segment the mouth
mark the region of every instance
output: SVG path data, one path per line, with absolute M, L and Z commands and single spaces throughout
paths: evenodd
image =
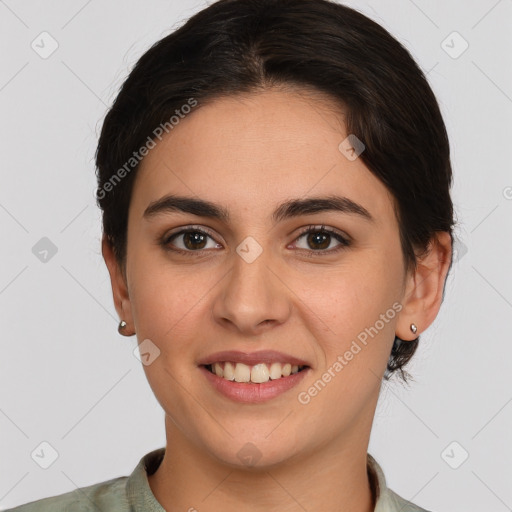
M 292 390 L 311 373 L 312 367 L 309 362 L 293 355 L 273 350 L 261 350 L 253 352 L 246 352 L 238 350 L 229 350 L 214 353 L 201 359 L 196 363 L 209 384 L 212 388 L 225 397 L 238 403 L 257 404 L 274 399 Z
M 214 375 L 227 381 L 242 383 L 263 384 L 268 382 L 282 379 L 301 372 L 309 368 L 307 365 L 299 365 L 290 363 L 272 362 L 260 362 L 253 365 L 250 365 L 239 362 L 229 361 L 222 361 L 209 364 L 200 365 Z

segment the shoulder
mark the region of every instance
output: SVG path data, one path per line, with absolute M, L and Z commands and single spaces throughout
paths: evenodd
M 421 507 L 405 499 L 388 487 L 386 479 L 382 468 L 372 455 L 367 454 L 367 462 L 368 472 L 376 501 L 374 512 L 432 512 Z
M 407 500 L 399 495 L 389 488 L 386 488 L 382 496 L 381 501 L 381 508 L 377 509 L 383 512 L 393 512 L 397 511 L 404 512 L 432 512 L 421 507 Z
M 127 496 L 126 489 L 126 483 L 129 477 L 120 477 L 85 487 L 79 488 L 67 493 L 52 497 L 48 497 L 35 501 L 10 509 L 4 512 L 85 512 L 103 510 L 107 510 L 113 512 L 128 512 L 131 510 Z
M 147 477 L 154 472 L 162 460 L 166 448 L 159 448 L 143 456 L 133 471 L 129 476 L 122 476 L 85 487 L 78 488 L 70 492 L 56 496 L 41 499 L 10 509 L 4 512 L 96 512 L 102 511 L 107 512 L 132 512 L 132 509 L 165 512 L 152 493 Z

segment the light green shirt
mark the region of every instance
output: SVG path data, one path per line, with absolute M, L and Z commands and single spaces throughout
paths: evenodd
M 82 488 L 54 497 L 50 497 L 35 501 L 10 509 L 5 512 L 166 512 L 156 499 L 151 490 L 147 477 L 155 472 L 163 459 L 165 448 L 160 448 L 144 455 L 130 476 L 120 477 Z M 376 506 L 373 512 L 430 512 L 417 506 L 401 497 L 388 488 L 382 469 L 371 455 L 367 454 L 368 469 L 372 491 L 376 497 Z

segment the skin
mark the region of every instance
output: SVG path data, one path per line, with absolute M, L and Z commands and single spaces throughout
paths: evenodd
M 167 441 L 165 458 L 149 482 L 156 499 L 168 510 L 228 511 L 307 510 L 370 512 L 374 508 L 366 467 L 366 454 L 381 383 L 395 335 L 411 341 L 432 323 L 440 308 L 444 284 L 450 262 L 451 246 L 449 233 L 439 233 L 429 254 L 419 261 L 417 271 L 406 274 L 392 198 L 383 184 L 369 172 L 360 158 L 350 162 L 337 148 L 346 135 L 341 111 L 326 99 L 309 91 L 274 90 L 218 99 L 193 111 L 145 157 L 136 177 L 129 212 L 126 269 L 121 268 L 104 238 L 102 250 L 111 278 L 115 306 L 120 317 L 127 322 L 126 335 L 136 334 L 139 343 L 148 338 L 162 352 L 145 370 L 150 385 L 164 410 Z M 214 352 L 232 349 L 248 352 L 272 348 L 307 360 L 312 370 L 298 386 L 262 404 L 239 404 L 215 392 L 197 366 L 198 360 Z M 283 220 L 274 225 L 270 217 L 276 206 L 289 199 L 332 195 L 343 195 L 364 206 L 375 219 L 374 224 L 356 215 L 332 211 Z M 227 223 L 186 213 L 170 212 L 145 220 L 142 214 L 150 203 L 169 193 L 192 196 L 223 205 L 233 218 Z M 374 324 L 396 301 L 403 307 L 307 405 L 299 402 L 296 395 L 312 386 L 352 344 L 358 334 Z M 214 235 L 184 256 L 165 249 L 157 242 L 161 236 L 193 225 L 209 229 Z M 333 236 L 324 246 L 299 233 L 303 227 L 322 224 L 350 237 L 352 244 L 328 255 L 318 255 L 341 245 Z M 262 254 L 249 265 L 235 250 L 248 235 L 261 245 Z M 244 464 L 236 454 L 249 442 L 256 446 L 260 457 L 254 468 Z M 181 235 L 167 246 L 188 250 Z M 416 335 L 410 331 L 411 322 L 419 327 Z

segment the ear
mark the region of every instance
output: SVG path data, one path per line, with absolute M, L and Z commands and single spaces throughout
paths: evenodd
M 445 282 L 451 264 L 452 252 L 452 242 L 450 232 L 437 232 L 435 237 L 431 239 L 427 253 L 419 258 L 416 271 L 407 277 L 405 291 L 402 303 L 403 308 L 397 321 L 396 328 L 396 336 L 403 340 L 414 340 L 419 334 L 427 329 L 437 316 L 442 302 Z M 411 323 L 415 324 L 418 329 L 415 335 L 410 328 Z
M 105 235 L 103 235 L 102 242 L 102 254 L 110 275 L 114 304 L 120 319 L 125 321 L 128 325 L 122 330 L 122 334 L 128 336 L 135 334 L 134 324 L 133 319 L 130 300 L 125 276 L 115 256 L 111 245 L 108 241 Z

